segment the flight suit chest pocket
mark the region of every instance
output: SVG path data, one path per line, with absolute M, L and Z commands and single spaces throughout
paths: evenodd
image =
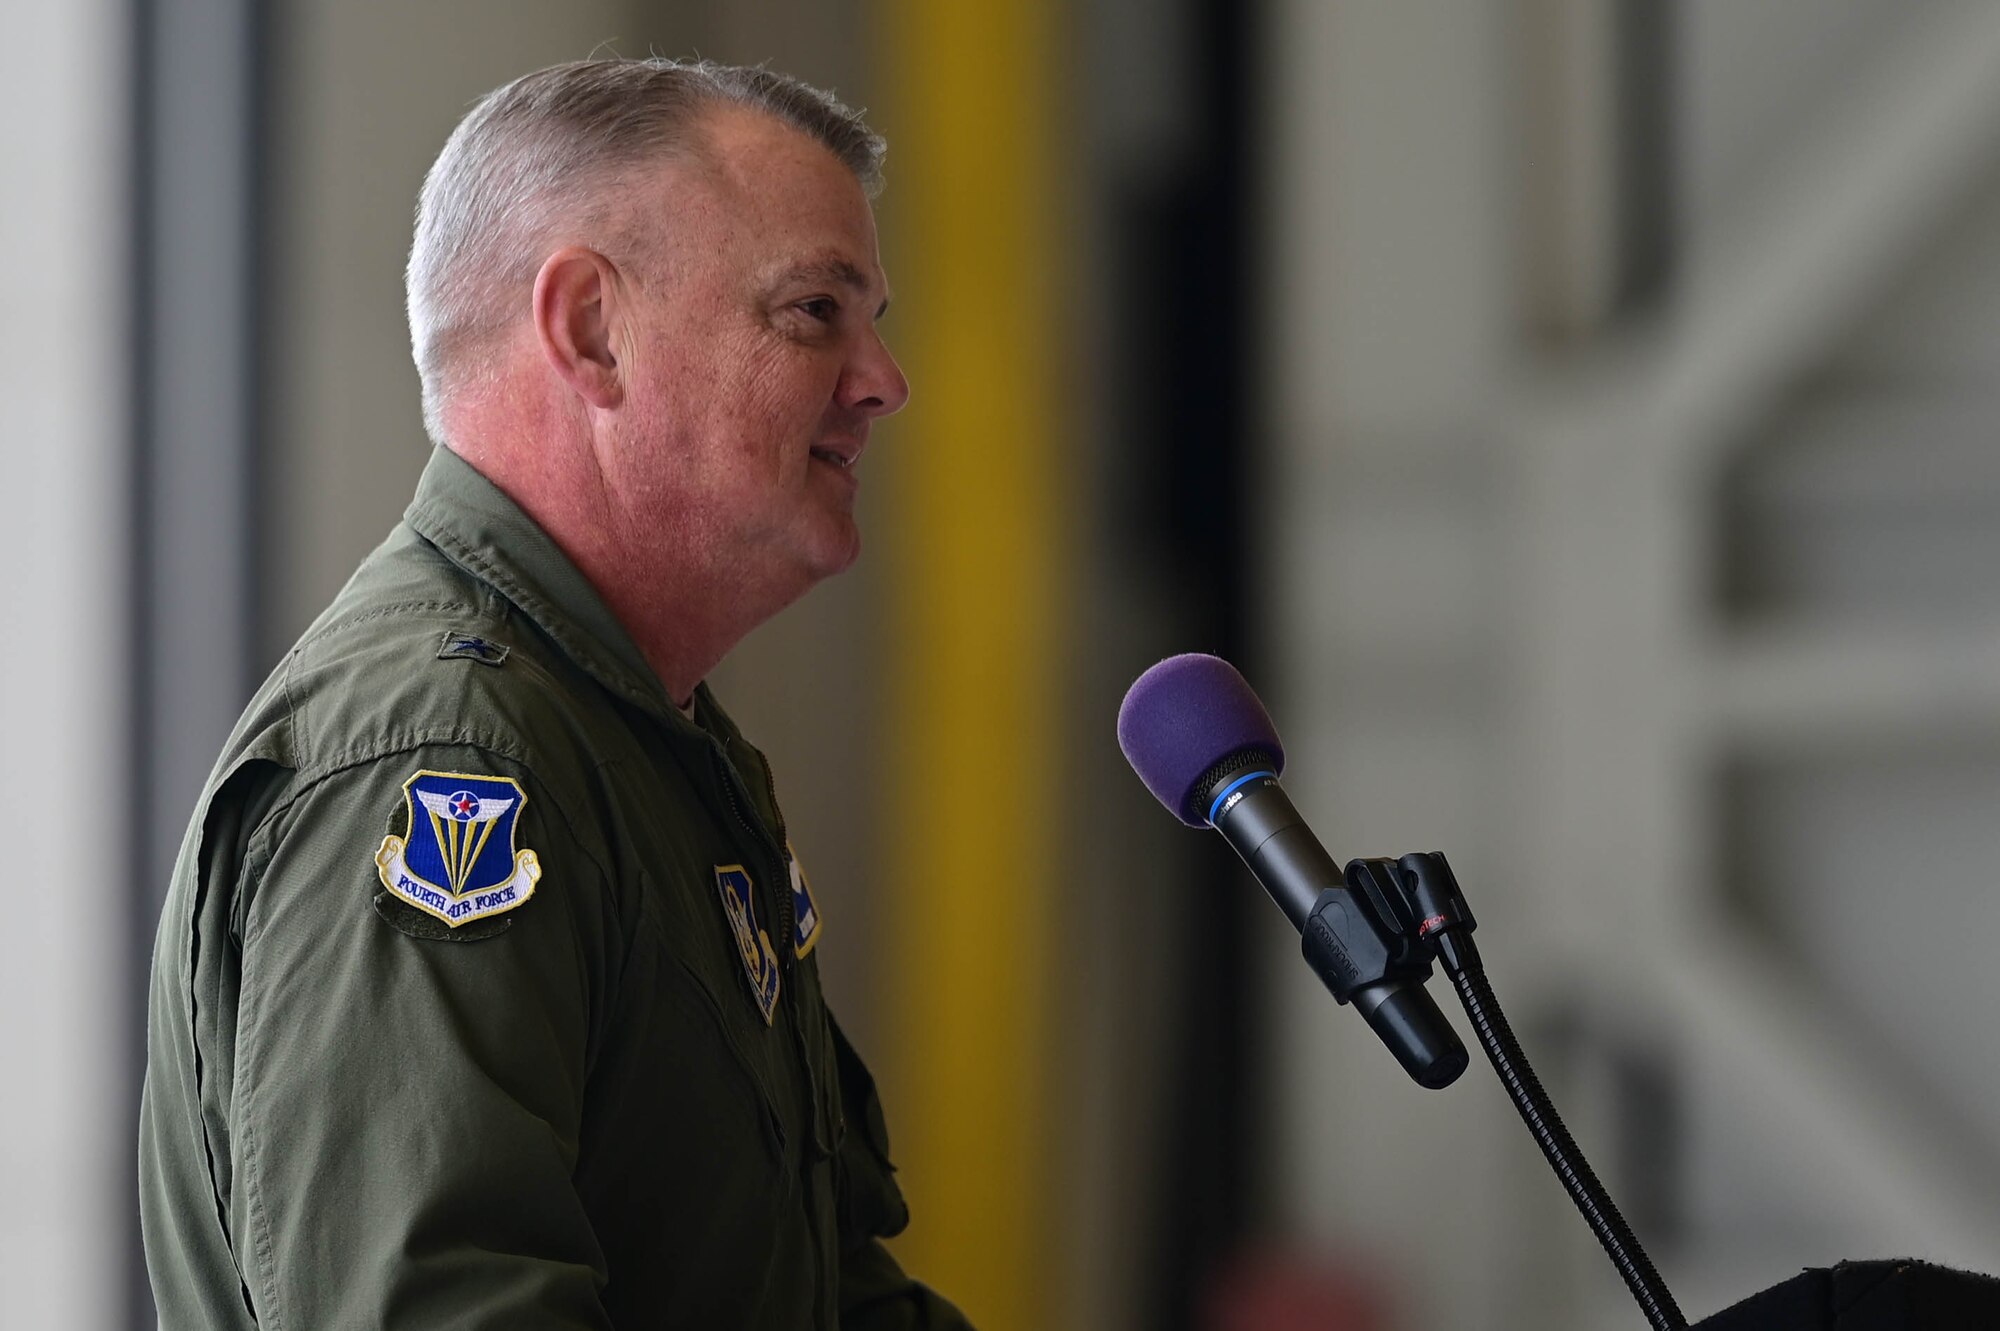
M 664 978 L 663 1001 L 670 1010 L 662 1030 L 674 1033 L 667 1044 L 708 1049 L 697 1067 L 680 1048 L 661 1048 L 658 1057 L 680 1069 L 684 1083 L 667 1089 L 673 1096 L 716 1097 L 718 1113 L 727 1095 L 727 1119 L 712 1125 L 717 1132 L 754 1126 L 788 1176 L 794 1172 L 803 1143 L 798 1125 L 783 1110 L 781 1069 L 773 1065 L 774 1032 L 766 1025 L 735 956 L 725 950 L 727 935 L 695 910 L 670 908 L 657 883 L 646 882 L 646 941 Z M 704 1088 L 687 1081 L 713 1079 L 715 1086 Z M 711 915 L 720 912 L 710 901 Z
M 735 1087 L 742 1095 L 730 1097 L 732 1125 L 740 1130 L 753 1129 L 764 1141 L 785 1176 L 795 1172 L 801 1149 L 808 1146 L 780 1108 L 781 1102 L 763 1039 L 770 1032 L 750 1029 L 744 1021 L 730 1016 L 726 998 L 741 1000 L 739 995 L 716 995 L 705 978 L 680 959 L 668 959 L 667 966 L 678 978 L 679 1001 L 695 1024 L 706 1026 L 713 1037 L 719 1056 L 712 1060 L 712 1077 Z
M 769 895 L 759 877 L 760 864 L 752 857 L 723 856 L 715 864 L 688 865 L 683 880 L 693 878 L 698 890 L 658 900 L 667 952 L 706 1001 L 718 1030 L 756 1084 L 770 1114 L 772 1133 L 782 1143 L 786 1164 L 794 1171 L 807 1170 L 831 1158 L 839 1148 L 843 1129 L 836 1057 L 813 959 L 795 957 L 792 938 L 774 936 L 767 920 Z

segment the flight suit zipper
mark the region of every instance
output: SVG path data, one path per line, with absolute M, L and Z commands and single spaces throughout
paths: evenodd
M 766 918 L 772 920 L 780 970 L 789 974 L 793 958 L 796 923 L 782 841 L 784 835 L 781 814 L 776 814 L 776 803 L 773 797 L 772 806 L 779 822 L 779 847 L 774 855 L 767 855 L 766 868 L 773 871 L 763 874 Z M 711 737 L 710 742 L 727 801 L 738 823 L 768 854 L 772 849 L 771 832 L 746 805 L 747 793 L 742 790 L 741 778 L 719 742 Z

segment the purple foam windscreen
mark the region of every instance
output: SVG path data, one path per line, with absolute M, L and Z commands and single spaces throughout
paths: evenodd
M 1284 753 L 1276 731 L 1258 696 L 1233 666 L 1216 656 L 1192 653 L 1169 657 L 1145 671 L 1127 691 L 1119 712 L 1117 730 L 1121 750 L 1143 783 L 1178 818 L 1193 827 L 1206 827 L 1205 809 L 1191 808 L 1204 776 L 1222 760 L 1247 748 L 1267 752 L 1275 770 L 1282 772 Z

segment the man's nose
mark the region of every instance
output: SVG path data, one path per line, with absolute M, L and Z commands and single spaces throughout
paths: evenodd
M 842 405 L 858 410 L 871 417 L 887 416 L 898 411 L 907 403 L 910 390 L 907 380 L 879 333 L 870 328 L 863 347 L 851 365 L 841 387 Z

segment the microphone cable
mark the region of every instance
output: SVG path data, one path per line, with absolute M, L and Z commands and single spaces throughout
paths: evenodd
M 1645 1314 L 1654 1331 L 1687 1331 L 1689 1324 L 1657 1270 L 1575 1142 L 1536 1075 L 1502 1011 L 1470 936 L 1434 919 L 1426 922 L 1426 937 L 1433 942 L 1485 1053 L 1526 1126 L 1570 1197 Z

